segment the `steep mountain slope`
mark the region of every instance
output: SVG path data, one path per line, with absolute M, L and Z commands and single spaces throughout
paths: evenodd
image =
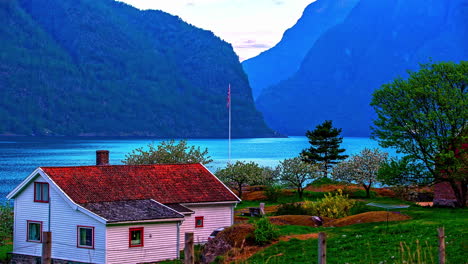
M 284 34 L 281 41 L 274 47 L 249 60 L 244 61 L 242 65 L 248 76 L 251 85 L 254 98 L 257 98 L 263 89 L 267 87 L 278 83 L 292 76 L 299 68 L 302 61 L 309 50 L 320 36 L 330 28 L 342 22 L 359 0 L 317 0 L 309 5 L 304 11 L 302 16 L 293 27 L 287 30 Z
M 320 37 L 305 58 L 298 72 L 291 78 L 265 90 L 257 100 L 257 106 L 264 114 L 266 121 L 271 127 L 289 135 L 302 135 L 305 131 L 330 118 L 337 127 L 343 128 L 343 134 L 349 136 L 368 136 L 374 112 L 369 105 L 372 93 L 379 86 L 400 76 L 405 78 L 407 69 L 417 70 L 419 63 L 443 61 L 459 61 L 468 59 L 468 0 L 443 1 L 435 0 L 361 0 L 342 24 L 333 27 Z
M 122 3 L 111 0 L 41 0 L 0 0 L 0 22 L 4 25 L 0 30 L 0 83 L 2 94 L 0 101 L 0 134 L 51 135 L 134 135 L 168 137 L 227 137 L 227 120 L 226 97 L 228 83 L 232 84 L 233 110 L 233 135 L 239 137 L 270 136 L 275 135 L 265 124 L 261 116 L 255 108 L 247 78 L 231 46 L 208 31 L 196 28 L 171 15 L 158 11 L 141 11 Z

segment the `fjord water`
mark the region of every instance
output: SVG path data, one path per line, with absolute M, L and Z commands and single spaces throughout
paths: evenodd
M 137 148 L 143 147 L 152 142 L 159 143 L 160 139 L 136 138 L 65 138 L 17 137 L 1 137 L 0 142 L 0 200 L 4 199 L 5 195 L 36 168 L 42 166 L 68 166 L 95 165 L 95 150 L 105 149 L 110 151 L 110 163 L 115 165 L 121 164 L 126 154 Z M 261 138 L 233 139 L 231 145 L 231 157 L 233 161 L 238 160 L 253 161 L 265 166 L 276 166 L 280 160 L 297 156 L 303 148 L 307 148 L 309 144 L 306 137 L 291 137 L 287 138 Z M 228 139 L 194 139 L 188 141 L 189 145 L 199 146 L 203 148 L 208 148 L 209 154 L 214 161 L 207 166 L 213 173 L 217 168 L 225 166 L 228 161 Z M 378 143 L 368 138 L 353 138 L 349 137 L 344 139 L 342 146 L 348 155 L 357 153 L 364 148 L 379 148 Z M 390 155 L 395 155 L 395 151 L 386 149 Z

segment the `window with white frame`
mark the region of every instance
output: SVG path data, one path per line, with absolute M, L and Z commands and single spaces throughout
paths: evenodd
M 30 242 L 38 242 L 38 243 L 42 242 L 42 222 L 40 221 L 29 221 L 28 219 L 27 224 L 27 241 Z
M 94 227 L 84 226 L 78 226 L 77 229 L 77 239 L 78 239 L 77 243 L 77 247 L 82 248 L 89 248 L 93 249 L 94 247 Z

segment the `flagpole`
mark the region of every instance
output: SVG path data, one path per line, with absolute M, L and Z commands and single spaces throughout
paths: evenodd
M 229 103 L 229 132 L 228 149 L 228 164 L 232 163 L 231 162 L 231 86 L 229 83 L 228 93 L 229 99 L 228 97 Z

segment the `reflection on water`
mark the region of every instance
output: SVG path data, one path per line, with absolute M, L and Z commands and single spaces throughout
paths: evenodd
M 136 148 L 143 147 L 152 142 L 159 143 L 160 139 L 136 138 L 112 138 L 108 139 L 96 138 L 49 138 L 27 137 L 3 137 L 0 143 L 0 200 L 23 179 L 29 175 L 36 168 L 42 166 L 62 166 L 95 165 L 95 151 L 99 149 L 110 150 L 110 164 L 121 164 L 126 154 Z M 280 160 L 297 156 L 301 150 L 310 146 L 306 137 L 292 137 L 288 138 L 266 138 L 232 139 L 231 156 L 233 161 L 238 160 L 253 161 L 263 166 L 276 166 Z M 188 141 L 189 145 L 199 146 L 203 148 L 208 148 L 210 155 L 214 161 L 207 166 L 213 172 L 218 168 L 225 166 L 228 160 L 228 139 L 194 139 Z M 345 138 L 342 147 L 346 149 L 346 154 L 354 154 L 366 147 L 371 148 L 378 147 L 378 143 L 368 138 Z M 395 155 L 394 151 L 385 150 L 391 155 Z

